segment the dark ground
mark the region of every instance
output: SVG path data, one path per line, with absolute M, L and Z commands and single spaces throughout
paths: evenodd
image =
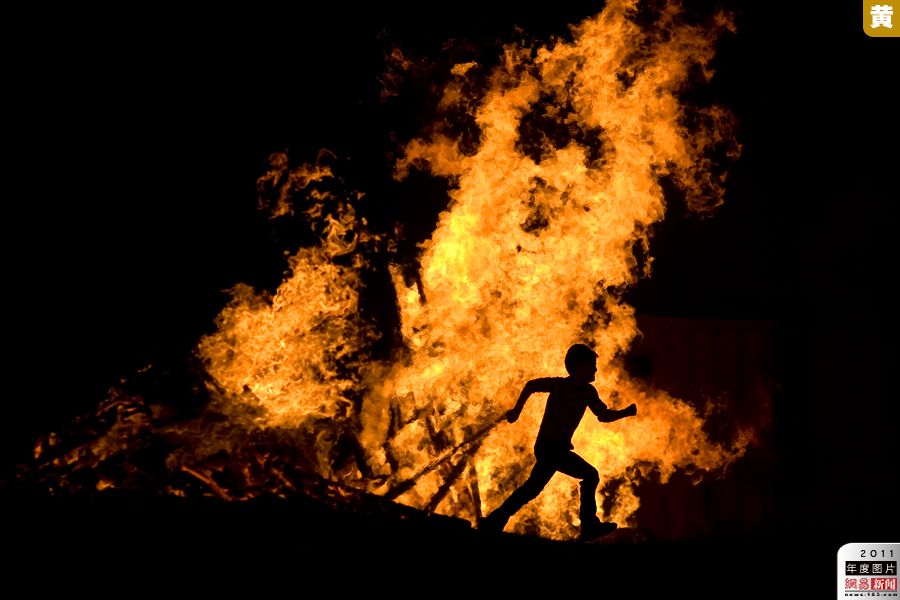
M 600 597 L 650 597 L 660 594 L 702 598 L 789 597 L 790 593 L 808 594 L 800 597 L 825 597 L 833 594 L 836 547 L 829 534 L 790 536 L 761 532 L 751 535 L 668 542 L 629 542 L 626 536 L 589 543 L 554 541 L 510 534 L 487 534 L 471 529 L 466 522 L 397 508 L 385 510 L 332 508 L 304 499 L 237 504 L 208 500 L 187 502 L 170 498 L 140 503 L 103 500 L 58 502 L 42 498 L 24 512 L 35 517 L 5 528 L 6 540 L 16 549 L 2 564 L 8 580 L 52 574 L 46 581 L 38 580 L 40 589 L 89 589 L 105 593 L 138 587 L 151 593 L 202 593 L 249 591 L 268 597 L 278 589 L 304 595 L 314 585 L 329 593 L 375 593 L 401 597 L 493 593 L 532 595 L 549 589 L 562 596 L 580 593 Z
M 721 571 L 712 577 L 732 593 L 766 589 L 772 569 L 789 572 L 796 590 L 807 584 L 831 592 L 835 550 L 844 542 L 897 540 L 896 464 L 895 347 L 898 314 L 891 287 L 896 270 L 897 120 L 889 87 L 895 81 L 900 39 L 868 39 L 860 30 L 858 6 L 804 8 L 803 19 L 782 7 L 734 3 L 740 34 L 723 42 L 713 94 L 737 113 L 744 153 L 732 172 L 726 204 L 715 218 L 702 221 L 671 216 L 655 237 L 656 274 L 633 294 L 638 311 L 657 315 L 765 319 L 775 321 L 776 378 L 782 389 L 775 398 L 776 518 L 756 534 L 681 542 L 589 546 L 484 537 L 452 526 L 323 510 L 303 503 L 256 506 L 197 503 L 21 500 L 8 493 L 5 528 L 22 550 L 13 563 L 55 573 L 65 563 L 85 568 L 67 580 L 84 584 L 114 572 L 162 582 L 184 573 L 196 587 L 253 578 L 275 563 L 292 581 L 340 572 L 334 586 L 355 586 L 354 564 L 382 574 L 374 590 L 411 596 L 403 565 L 414 564 L 432 587 L 468 588 L 473 572 L 496 579 L 555 579 L 535 564 L 579 564 L 593 580 L 622 578 L 650 586 L 683 585 L 705 597 L 706 560 Z M 437 207 L 420 205 L 384 180 L 385 132 L 395 128 L 408 138 L 429 115 L 406 114 L 407 104 L 384 108 L 376 100 L 382 50 L 392 41 L 422 56 L 437 56 L 444 40 L 509 38 L 513 22 L 540 37 L 595 11 L 591 2 L 553 3 L 553 11 L 521 5 L 462 2 L 445 7 L 406 5 L 361 12 L 337 6 L 248 14 L 122 14 L 113 28 L 83 11 L 23 17 L 9 61 L 7 93 L 13 105 L 6 178 L 6 270 L 10 339 L 2 454 L 6 482 L 12 465 L 27 458 L 31 439 L 95 405 L 110 384 L 145 364 L 184 354 L 207 329 L 226 298 L 221 291 L 238 281 L 271 288 L 282 276 L 281 247 L 255 209 L 255 183 L 268 153 L 288 147 L 297 157 L 311 157 L 323 146 L 360 164 L 357 182 L 375 198 L 395 198 L 398 213 L 410 211 L 426 225 Z M 91 570 L 95 553 L 110 563 Z M 510 572 L 497 565 L 520 561 Z M 446 557 L 432 568 L 430 555 Z

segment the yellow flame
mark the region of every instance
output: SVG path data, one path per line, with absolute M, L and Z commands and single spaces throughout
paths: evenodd
M 291 259 L 292 272 L 271 300 L 245 286 L 238 286 L 230 303 L 217 318 L 218 332 L 204 338 L 199 345 L 199 353 L 207 360 L 209 372 L 222 387 L 243 401 L 260 405 L 265 409 L 260 423 L 296 427 L 308 418 L 343 418 L 350 409 L 352 402 L 346 394 L 355 386 L 354 378 L 338 372 L 338 363 L 354 355 L 366 341 L 367 327 L 358 320 L 358 275 L 352 268 L 338 266 L 332 263 L 324 250 L 304 249 Z

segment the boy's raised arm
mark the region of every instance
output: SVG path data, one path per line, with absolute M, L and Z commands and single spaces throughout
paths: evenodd
M 595 397 L 588 401 L 588 406 L 597 417 L 600 422 L 612 422 L 630 416 L 636 415 L 636 405 L 633 403 L 624 409 L 618 410 L 609 409 L 599 398 L 599 395 L 596 395 L 596 390 L 594 390 Z
M 527 382 L 521 392 L 514 407 L 507 413 L 506 418 L 510 423 L 514 423 L 518 418 L 527 400 L 532 393 L 550 392 L 550 384 L 553 378 L 537 378 Z
M 602 414 L 598 415 L 598 420 L 602 422 L 612 422 L 627 417 L 636 415 L 636 404 L 632 403 L 626 408 L 619 410 L 615 410 L 607 408 L 604 410 Z

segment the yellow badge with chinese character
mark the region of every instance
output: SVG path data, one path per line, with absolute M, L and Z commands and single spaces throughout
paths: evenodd
M 874 37 L 900 37 L 900 14 L 895 14 L 900 7 L 900 0 L 863 0 L 863 28 L 867 35 Z

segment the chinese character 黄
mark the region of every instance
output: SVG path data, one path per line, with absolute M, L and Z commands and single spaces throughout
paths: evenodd
M 879 5 L 873 5 L 870 10 L 871 19 L 870 28 L 876 28 L 882 26 L 892 30 L 892 19 L 893 9 L 892 5 L 881 4 Z

